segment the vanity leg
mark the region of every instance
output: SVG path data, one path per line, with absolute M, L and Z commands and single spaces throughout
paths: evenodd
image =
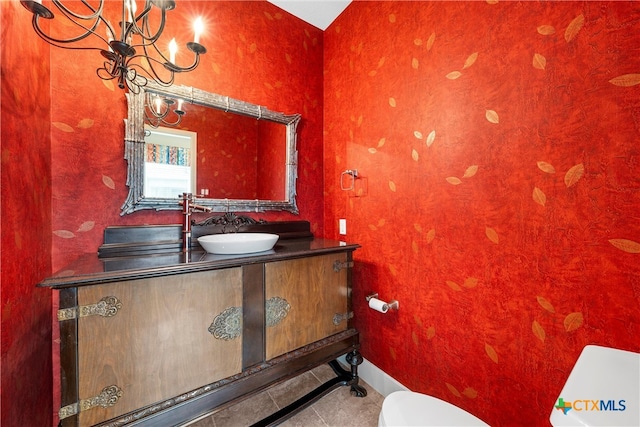
M 364 397 L 367 395 L 367 391 L 363 386 L 359 385 L 358 369 L 357 367 L 363 362 L 363 358 L 358 350 L 354 350 L 346 355 L 346 361 L 350 364 L 351 368 L 351 395 L 358 397 Z

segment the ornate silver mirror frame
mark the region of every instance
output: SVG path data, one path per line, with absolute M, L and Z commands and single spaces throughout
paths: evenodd
M 182 210 L 177 194 L 175 199 L 144 198 L 145 99 L 148 92 L 175 99 L 182 99 L 186 102 L 264 120 L 280 123 L 286 126 L 286 167 L 285 200 L 250 200 L 197 198 L 196 204 L 210 208 L 213 212 L 244 212 L 287 211 L 298 214 L 296 200 L 297 160 L 297 127 L 301 118 L 300 114 L 288 115 L 272 111 L 264 107 L 187 86 L 162 87 L 151 81 L 137 93 L 127 92 L 128 117 L 125 121 L 125 158 L 128 162 L 127 183 L 129 194 L 121 209 L 121 216 L 145 209 L 166 210 Z

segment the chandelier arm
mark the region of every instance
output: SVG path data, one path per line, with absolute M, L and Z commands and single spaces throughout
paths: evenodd
M 50 36 L 43 32 L 39 25 L 38 20 L 38 15 L 34 15 L 33 18 L 32 25 L 37 35 L 46 41 L 54 46 L 66 49 L 79 50 L 102 50 L 101 48 L 95 47 L 84 47 L 66 46 L 67 43 L 72 43 L 84 38 L 89 34 L 85 34 L 81 37 L 78 37 L 70 39 L 57 39 Z
M 149 69 L 145 68 L 138 64 L 131 64 L 127 63 L 127 65 L 131 70 L 138 69 L 142 71 L 152 78 L 155 82 L 162 86 L 172 86 L 174 79 L 174 72 L 169 70 L 170 72 L 170 78 L 167 80 L 163 79 L 156 71 L 154 67 L 150 61 L 149 63 Z M 147 57 L 147 60 L 163 64 L 153 58 Z M 137 75 L 142 76 L 142 73 Z
M 72 16 L 77 19 L 88 20 L 100 17 L 102 15 L 104 3 L 104 0 L 100 0 L 99 6 L 94 10 L 92 6 L 85 0 L 80 1 L 90 10 L 94 12 L 89 15 L 84 15 L 73 11 L 63 4 L 61 0 L 52 0 L 52 2 L 64 15 L 68 17 Z
M 145 24 L 148 28 L 148 15 L 152 8 L 152 3 L 147 1 L 145 9 L 137 16 L 133 20 L 133 21 L 127 31 L 138 35 L 144 40 L 150 40 L 150 43 L 154 43 L 158 39 L 162 32 L 164 28 L 165 18 L 165 11 L 162 9 L 161 26 L 157 33 L 152 37 L 147 37 L 144 32 Z M 142 25 L 138 26 L 138 21 L 142 21 Z

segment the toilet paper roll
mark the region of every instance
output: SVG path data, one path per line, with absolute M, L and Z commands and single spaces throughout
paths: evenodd
M 369 307 L 372 309 L 382 313 L 386 313 L 388 311 L 389 307 L 387 303 L 376 298 L 371 298 L 369 301 Z

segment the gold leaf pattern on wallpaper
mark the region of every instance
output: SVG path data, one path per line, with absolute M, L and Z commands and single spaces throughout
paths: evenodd
M 415 253 L 419 253 L 419 246 L 417 242 L 416 241 L 412 241 L 412 251 Z
M 540 306 L 546 310 L 552 313 L 555 313 L 555 309 L 551 303 L 543 297 L 541 296 L 537 296 L 536 299 Z
M 436 135 L 436 131 L 434 130 L 432 130 L 427 137 L 426 142 L 427 147 L 429 147 L 434 143 Z
M 474 389 L 470 387 L 466 387 L 462 394 L 469 398 L 473 399 L 477 397 L 478 396 L 478 392 Z
M 546 200 L 546 196 L 544 192 L 540 189 L 538 187 L 534 187 L 533 193 L 532 196 L 534 201 L 539 204 L 543 206 L 545 206 Z
M 368 76 L 373 77 L 377 75 L 377 70 L 373 70 L 369 72 L 368 75 Z
M 274 20 L 271 14 L 265 11 L 264 14 L 267 19 L 271 21 L 273 21 Z
M 419 223 L 414 223 L 414 229 L 418 232 L 422 232 L 422 228 Z
M 533 57 L 533 66 L 534 68 L 544 70 L 546 67 L 546 59 L 543 55 L 536 53 L 535 53 Z
M 396 355 L 395 349 L 393 347 L 389 347 L 390 357 L 391 355 L 392 360 L 394 360 L 395 361 L 397 356 Z
M 435 229 L 430 229 L 428 233 L 427 234 L 427 243 L 431 243 L 434 240 L 436 233 Z
M 579 179 L 583 176 L 584 172 L 584 165 L 581 163 L 576 165 L 569 169 L 565 175 L 564 180 L 566 187 L 570 187 L 576 184 Z
M 115 189 L 115 184 L 112 178 L 109 177 L 105 175 L 102 175 L 102 181 L 104 185 L 113 190 Z
M 430 36 L 427 42 L 426 48 L 428 49 L 426 50 L 431 50 L 431 48 L 432 48 L 436 38 L 436 35 L 434 31 Z
M 78 128 L 85 129 L 91 128 L 94 124 L 94 120 L 93 120 L 89 118 L 84 118 L 86 119 L 82 119 L 77 125 Z
M 556 31 L 554 27 L 550 25 L 540 25 L 542 26 L 538 26 L 537 29 L 538 33 L 542 35 L 550 35 L 555 34 Z
M 532 331 L 535 337 L 539 339 L 540 341 L 544 342 L 546 337 L 546 333 L 542 327 L 538 322 L 534 320 L 532 323 Z
M 464 287 L 471 289 L 476 287 L 478 283 L 478 279 L 473 277 L 469 277 L 467 278 L 466 278 L 463 284 Z
M 447 280 L 446 283 L 449 287 L 455 291 L 462 291 L 462 288 L 455 282 Z
M 390 23 L 394 23 L 396 22 L 396 18 L 395 14 L 390 14 L 389 17 L 389 21 Z
M 585 20 L 584 15 L 581 14 L 574 18 L 568 26 L 565 32 L 564 36 L 566 41 L 569 42 L 577 35 L 584 25 Z
M 472 177 L 477 173 L 478 169 L 478 165 L 472 165 L 467 168 L 463 176 L 463 178 L 468 178 Z
M 64 132 L 70 133 L 75 131 L 74 130 L 72 127 L 65 123 L 61 122 L 52 122 L 52 125 L 56 128 Z
M 93 229 L 95 225 L 95 222 L 93 221 L 86 221 L 79 227 L 77 231 L 80 232 L 85 232 L 89 231 Z
M 490 345 L 486 343 L 485 344 L 485 351 L 488 356 L 493 362 L 497 364 L 498 362 L 498 355 L 494 348 Z
M 489 227 L 486 227 L 485 232 L 486 235 L 493 243 L 498 244 L 499 242 L 499 238 L 497 232 L 493 229 Z
M 476 62 L 478 56 L 478 52 L 474 52 L 467 58 L 463 66 L 463 69 L 467 69 L 468 68 Z
M 552 174 L 556 172 L 555 168 L 550 164 L 546 162 L 542 161 L 538 161 L 537 164 L 538 168 L 544 172 L 547 173 Z
M 452 385 L 448 383 L 445 383 L 446 386 L 452 394 L 453 394 L 457 397 L 461 397 L 461 395 L 459 391 Z
M 486 3 L 490 5 L 494 5 L 498 4 L 498 0 L 486 0 Z
M 490 122 L 496 124 L 500 123 L 499 122 L 499 117 L 496 111 L 492 110 L 486 110 L 485 115 L 486 119 Z
M 370 148 L 368 149 L 369 153 L 374 154 L 377 152 L 377 149 L 372 147 L 373 148 Z
M 449 73 L 445 76 L 447 79 L 453 80 L 458 79 L 462 74 L 462 73 L 458 71 L 454 71 Z
M 628 87 L 640 84 L 640 74 L 626 74 L 614 78 L 608 81 L 617 86 Z
M 582 326 L 584 320 L 582 312 L 574 312 L 566 316 L 564 320 L 564 325 L 566 332 L 570 332 L 577 329 Z
M 418 161 L 419 160 L 419 156 L 418 152 L 414 149 L 413 149 L 411 154 L 412 158 L 414 161 Z
M 102 80 L 103 85 L 109 90 L 113 92 L 115 91 L 115 87 L 113 83 L 113 81 L 109 80 Z
M 285 55 L 285 59 L 287 63 L 292 64 L 292 58 L 290 54 L 286 53 Z
M 257 44 L 255 43 L 251 43 L 249 47 L 249 52 L 251 53 L 255 53 L 257 50 Z
M 398 275 L 398 270 L 396 266 L 392 264 L 389 265 L 389 270 L 393 277 Z
M 435 328 L 434 326 L 431 326 L 427 329 L 426 333 L 427 339 L 431 339 L 435 336 L 436 332 Z
M 396 185 L 393 181 L 389 181 L 389 183 L 388 184 L 391 191 L 396 192 Z
M 448 177 L 447 176 L 446 181 L 453 185 L 458 185 L 462 183 L 462 182 L 459 178 L 455 177 Z
M 220 65 L 216 63 L 212 63 L 212 70 L 213 70 L 215 74 L 219 75 L 221 74 L 221 70 Z
M 421 46 L 423 43 L 422 39 L 420 38 L 416 38 L 418 39 L 414 39 L 414 44 L 417 46 Z
M 390 99 L 389 97 L 389 105 L 392 107 L 396 107 L 396 102 L 395 98 L 391 97 Z
M 59 237 L 67 239 L 76 237 L 74 236 L 76 235 L 72 232 L 67 230 L 56 230 L 52 233 Z
M 385 142 L 386 142 L 386 138 L 381 138 L 378 142 L 378 143 L 377 147 L 379 148 L 383 146 L 384 146 Z
M 414 344 L 419 345 L 419 339 L 417 335 L 413 330 L 412 332 L 412 339 L 414 343 Z
M 419 131 L 415 130 L 413 134 L 414 134 L 414 135 L 417 139 L 421 139 L 423 138 L 423 134 Z
M 640 243 L 631 240 L 623 239 L 610 239 L 609 242 L 615 247 L 625 252 L 630 253 L 640 253 Z
M 412 68 L 417 69 L 419 68 L 419 61 L 416 57 L 412 58 Z

